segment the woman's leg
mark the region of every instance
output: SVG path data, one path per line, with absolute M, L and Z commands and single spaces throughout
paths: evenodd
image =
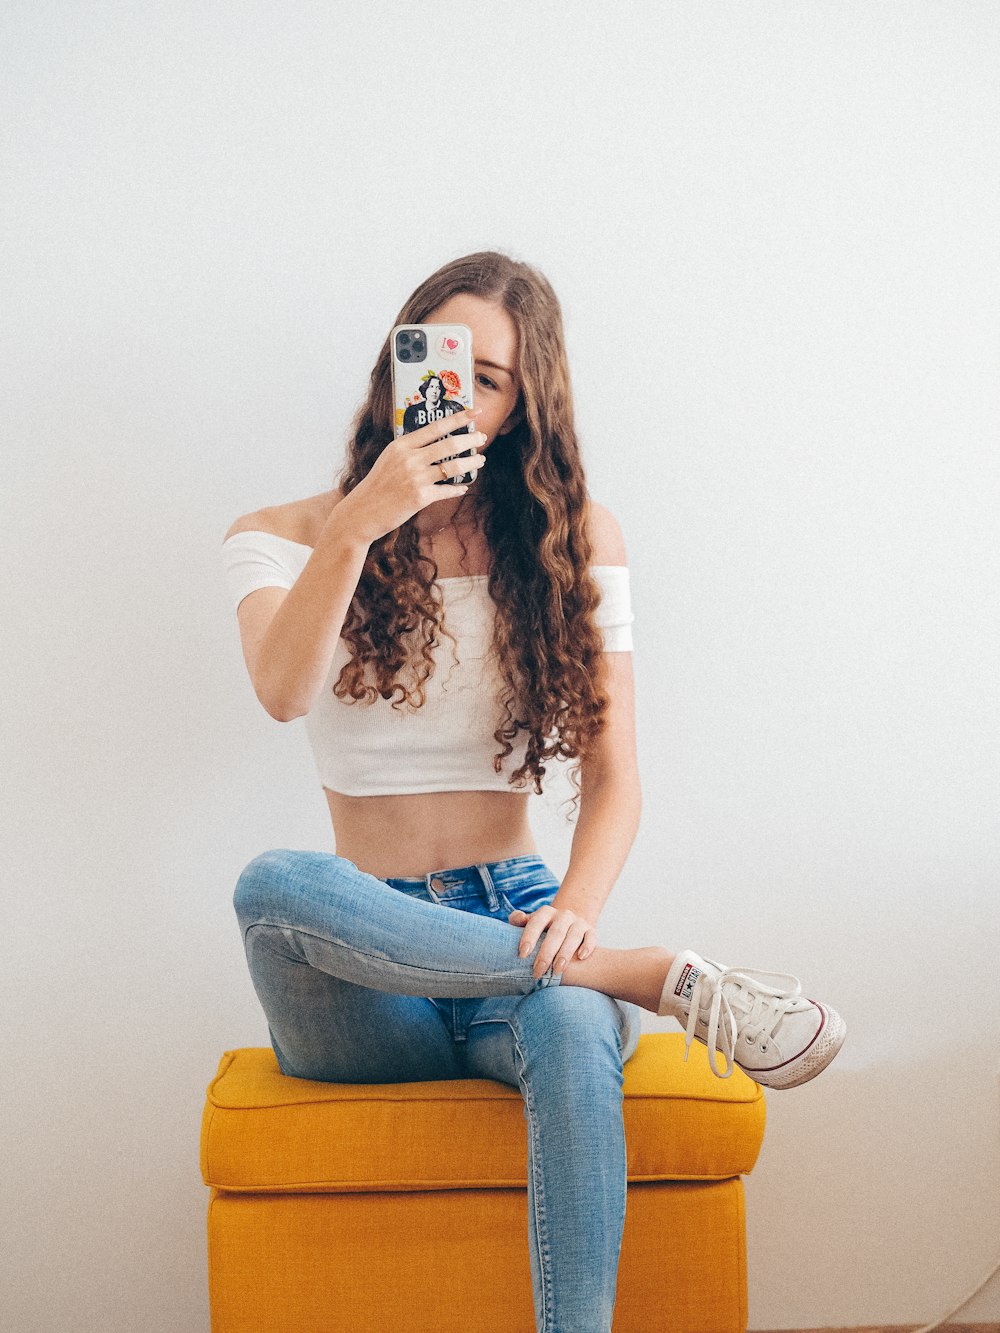
M 442 912 L 420 881 L 400 882 L 403 893 L 339 857 L 319 852 L 272 851 L 255 858 L 242 872 L 233 895 L 251 978 L 268 1023 L 270 1039 L 281 1071 L 290 1076 L 336 1082 L 400 1082 L 463 1077 L 463 1063 L 448 1021 L 426 993 L 440 987 L 450 996 L 448 965 L 487 970 L 457 975 L 458 994 L 487 993 L 491 984 L 515 994 L 551 983 L 551 976 L 538 982 L 531 976 L 531 959 L 516 959 L 520 931 L 499 921 L 479 922 L 461 912 Z M 487 927 L 486 953 L 475 954 L 476 939 L 466 940 L 466 952 L 458 958 L 447 943 L 477 927 Z
M 334 1082 L 361 1083 L 405 1082 L 465 1077 L 460 1055 L 443 1017 L 430 999 L 392 994 L 344 981 L 308 964 L 293 930 L 261 924 L 246 932 L 246 954 L 252 981 L 268 1023 L 271 1044 L 282 1072 L 288 1076 Z
M 637 1011 L 595 991 L 533 979 L 531 959 L 516 959 L 521 930 L 504 924 L 513 905 L 530 908 L 553 897 L 559 882 L 539 860 L 528 857 L 446 873 L 437 901 L 424 901 L 421 881 L 386 883 L 327 853 L 275 852 L 257 858 L 242 873 L 234 897 L 255 988 L 265 1011 L 279 1065 L 287 1075 L 336 1081 L 403 1081 L 422 1078 L 493 1077 L 520 1088 L 525 1101 L 529 1166 L 529 1253 L 538 1330 L 609 1333 L 625 1205 L 625 1161 L 621 1106 L 622 1058 L 631 1054 L 638 1039 Z M 462 997 L 474 979 L 483 1002 L 463 1009 L 469 1016 L 458 1032 L 450 1031 L 432 999 L 375 990 L 375 985 L 425 985 L 454 979 Z M 350 973 L 352 981 L 324 969 L 332 966 Z M 498 974 L 506 993 L 495 994 Z
M 537 1329 L 543 1332 L 607 1333 L 611 1326 L 625 1206 L 626 1169 L 622 1115 L 622 1063 L 633 1054 L 641 1034 L 639 1009 L 589 989 L 552 986 L 523 995 L 502 995 L 459 1002 L 454 1036 L 465 1052 L 465 1076 L 493 1078 L 519 1088 L 524 1099 L 529 1169 L 529 1255 Z M 440 903 L 468 914 L 505 920 L 514 907 L 530 912 L 553 900 L 560 880 L 536 854 L 450 872 L 434 878 Z M 420 893 L 420 881 L 389 881 Z
M 561 976 L 551 968 L 536 978 L 533 957 L 544 935 L 525 959 L 517 955 L 523 927 L 458 911 L 442 924 L 434 902 L 416 901 L 343 858 L 324 852 L 278 850 L 262 854 L 246 866 L 233 899 L 249 953 L 252 932 L 278 930 L 298 948 L 305 963 L 340 980 L 399 995 L 469 998 L 532 993 L 550 986 L 590 989 L 680 1020 L 689 1039 L 706 1042 L 714 1071 L 726 1077 L 737 1064 L 764 1086 L 791 1087 L 814 1077 L 826 1067 L 840 1049 L 847 1028 L 835 1010 L 802 996 L 797 977 L 729 968 L 687 950 L 676 956 L 659 947 L 623 950 L 598 948 L 585 960 L 570 960 Z M 717 1069 L 714 1053 L 717 1043 L 727 1060 L 725 1072 Z
M 623 1060 L 631 1057 L 639 1037 L 639 1011 L 592 990 L 558 986 L 520 997 L 501 997 L 483 1001 L 468 1028 L 466 1058 L 467 1076 L 490 1077 L 520 1087 L 524 1099 L 528 1138 L 529 1182 L 529 1249 L 538 1333 L 610 1333 L 626 1204 L 626 1161 L 622 1109 Z
M 522 931 L 500 920 L 478 917 L 462 910 L 442 912 L 437 904 L 412 897 L 332 853 L 275 849 L 253 859 L 241 874 L 234 893 L 234 904 L 249 957 L 254 953 L 256 934 L 282 935 L 300 960 L 315 969 L 356 985 L 405 996 L 478 997 L 501 994 L 522 994 L 559 983 L 551 972 L 536 980 L 531 957 L 517 957 Z
M 301 958 L 311 966 L 345 981 L 401 995 L 455 997 L 525 994 L 562 983 L 596 989 L 654 1009 L 673 956 L 660 948 L 624 950 L 596 949 L 592 958 L 571 964 L 561 978 L 550 969 L 537 979 L 533 974 L 533 956 L 517 956 L 523 930 L 502 920 L 483 918 L 464 911 L 449 912 L 443 921 L 436 904 L 410 897 L 337 855 L 315 851 L 273 850 L 254 858 L 241 874 L 234 895 L 234 904 L 249 954 L 253 932 L 278 930 L 295 943 Z

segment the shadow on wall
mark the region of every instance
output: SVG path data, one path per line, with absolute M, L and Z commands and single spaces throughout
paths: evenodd
M 972 1289 L 998 1258 L 997 1196 L 1000 1185 L 1000 1092 L 996 1055 L 985 1056 L 982 1048 L 953 1047 L 913 1064 L 838 1070 L 836 1065 L 814 1081 L 797 1089 L 767 1095 L 768 1128 L 756 1170 L 746 1179 L 751 1328 L 917 1322 L 939 1318 Z M 996 1318 L 1000 1302 L 995 1279 L 962 1311 L 963 1319 Z

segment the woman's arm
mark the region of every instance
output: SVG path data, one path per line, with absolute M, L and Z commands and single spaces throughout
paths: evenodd
M 605 725 L 591 754 L 581 761 L 580 808 L 567 871 L 551 904 L 531 914 L 513 913 L 511 923 L 525 928 L 519 951 L 527 956 L 545 931 L 535 964 L 535 976 L 540 976 L 551 966 L 560 975 L 570 956 L 586 957 L 596 940 L 595 924 L 623 866 L 638 829 L 641 810 L 641 791 L 637 760 L 632 653 L 628 651 L 605 651 L 601 656 L 599 683 L 610 700 Z M 591 503 L 589 531 L 593 548 L 592 563 L 602 565 L 627 565 L 627 558 L 620 528 L 608 509 Z
M 238 616 L 244 655 L 256 695 L 267 712 L 276 720 L 286 722 L 308 713 L 326 680 L 344 621 L 367 558 L 369 543 L 357 534 L 343 501 L 336 502 L 306 564 L 291 590 L 260 588 L 240 601 Z M 254 527 L 272 530 L 265 516 L 249 515 L 233 524 L 226 536 Z
M 637 758 L 633 661 L 631 651 L 607 651 L 602 654 L 598 684 L 610 699 L 606 725 L 597 740 L 596 749 L 582 762 L 580 806 L 568 870 L 552 904 L 561 910 L 571 910 L 595 923 L 621 871 L 638 830 L 641 808 L 641 792 Z M 593 550 L 592 564 L 627 566 L 627 554 L 620 526 L 608 508 L 591 502 L 588 511 L 588 532 Z
M 472 467 L 474 475 L 486 460 L 482 455 L 455 463 L 446 439 L 456 425 L 475 423 L 478 410 L 464 409 L 386 443 L 364 478 L 350 492 L 336 499 L 304 568 L 289 591 L 260 588 L 241 601 L 238 616 L 247 665 L 259 700 L 274 719 L 287 722 L 310 712 L 328 676 L 342 630 L 372 543 L 442 497 L 437 481 L 444 476 L 456 477 Z M 478 449 L 488 438 L 480 431 L 464 437 L 471 449 Z M 232 527 L 229 535 L 258 520 L 252 514 Z M 469 485 L 455 487 L 456 494 L 465 494 Z
M 602 685 L 610 700 L 606 727 L 598 739 L 598 751 L 582 763 L 580 809 L 572 843 L 569 866 L 552 904 L 558 909 L 573 911 L 595 924 L 624 865 L 638 829 L 641 811 L 641 790 L 636 751 L 633 666 L 631 652 L 605 652 Z

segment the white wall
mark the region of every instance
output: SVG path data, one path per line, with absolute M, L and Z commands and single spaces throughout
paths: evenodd
M 2 7 L 2 363 L 5 784 L 3 1023 L 4 1252 L 11 1272 L 0 1302 L 17 1333 L 207 1330 L 204 1209 L 196 1148 L 204 1091 L 224 1048 L 268 1043 L 232 916 L 231 891 L 242 865 L 268 846 L 333 847 L 301 724 L 272 723 L 252 696 L 220 570 L 220 538 L 238 513 L 326 489 L 340 463 L 347 425 L 392 316 L 417 282 L 450 257 L 493 245 L 541 266 L 563 300 L 590 488 L 622 521 L 632 568 L 644 823 L 602 923 L 605 942 L 689 944 L 735 964 L 793 970 L 846 1014 L 851 1035 L 835 1066 L 806 1088 L 770 1096 L 766 1145 L 747 1186 L 752 1327 L 923 1321 L 945 1312 L 1000 1252 L 997 943 L 997 590 L 998 7 L 988 3 L 537 4 L 476 4 L 64 3 L 21 0 Z M 539 844 L 559 874 L 569 858 L 558 788 L 537 803 Z M 1000 1317 L 996 1280 L 963 1317 Z

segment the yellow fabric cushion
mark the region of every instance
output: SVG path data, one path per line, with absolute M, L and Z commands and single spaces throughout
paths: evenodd
M 518 1090 L 488 1079 L 352 1085 L 294 1079 L 281 1074 L 271 1048 L 244 1048 L 226 1052 L 208 1090 L 201 1131 L 201 1170 L 205 1184 L 224 1191 L 294 1193 L 523 1188 L 527 1186 L 527 1144 L 522 1096 Z M 762 1088 L 738 1069 L 725 1081 L 710 1073 L 705 1047 L 695 1042 L 685 1063 L 681 1033 L 645 1034 L 624 1070 L 624 1113 L 629 1181 L 719 1180 L 750 1172 L 756 1161 L 764 1133 L 765 1107 Z
M 208 1251 L 213 1333 L 527 1333 L 535 1328 L 529 1260 L 527 1190 L 477 1190 L 417 1192 L 310 1194 L 246 1194 L 212 1191 L 208 1221 Z M 717 1182 L 667 1182 L 629 1185 L 613 1324 L 614 1333 L 746 1333 L 747 1303 L 743 1180 L 739 1177 Z

